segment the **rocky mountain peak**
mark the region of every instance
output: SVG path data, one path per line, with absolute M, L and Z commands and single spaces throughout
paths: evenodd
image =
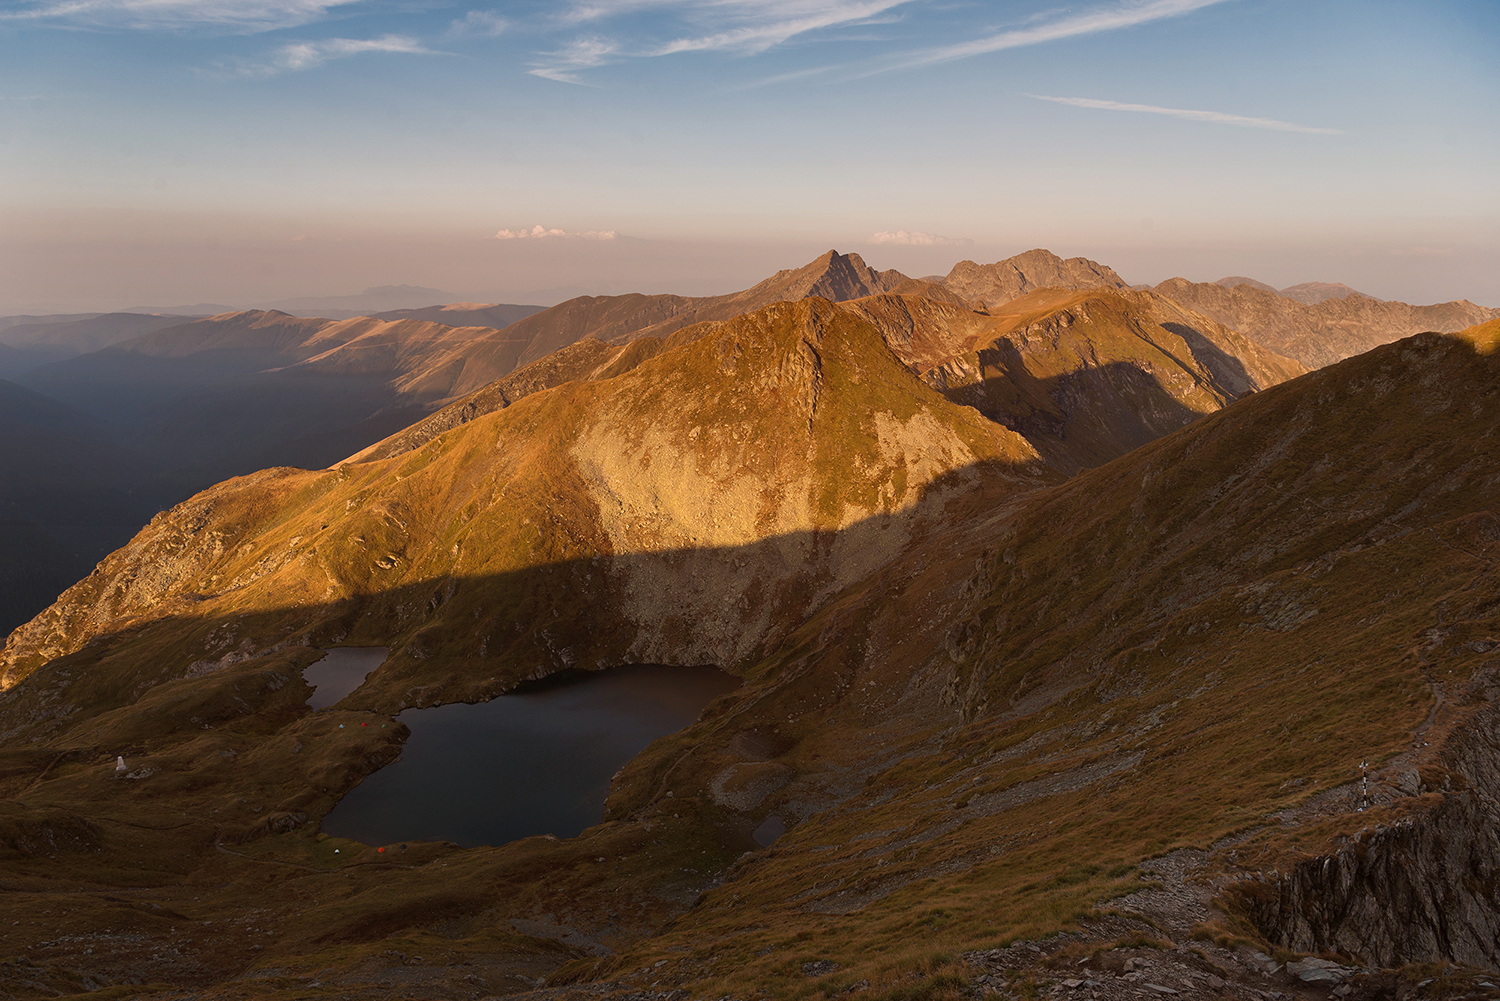
M 944 286 L 977 305 L 991 307 L 1008 302 L 1037 288 L 1083 289 L 1100 287 L 1125 288 L 1128 284 L 1109 267 L 1081 257 L 1063 259 L 1045 249 L 1038 248 L 985 266 L 966 260 L 958 263 L 943 281 Z
M 800 268 L 782 271 L 741 294 L 745 298 L 760 302 L 796 300 L 818 295 L 833 301 L 845 301 L 889 291 L 908 280 L 907 276 L 895 270 L 880 272 L 869 267 L 858 254 L 841 254 L 834 248 Z

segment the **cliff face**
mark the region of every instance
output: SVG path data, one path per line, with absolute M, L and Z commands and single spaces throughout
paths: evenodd
M 1419 798 L 1410 813 L 1390 825 L 1360 830 L 1335 852 L 1297 861 L 1289 872 L 1271 881 L 1240 884 L 1232 893 L 1269 940 L 1288 949 L 1306 953 L 1343 953 L 1367 965 L 1385 967 L 1442 960 L 1481 968 L 1500 969 L 1500 709 L 1491 698 L 1451 735 L 1439 757 L 1444 767 L 1425 778 L 1413 769 L 1396 779 L 1406 788 L 1397 790 Z M 1500 662 L 1491 662 L 1479 675 L 1500 678 Z M 1391 791 L 1381 790 L 1375 800 L 1389 799 Z

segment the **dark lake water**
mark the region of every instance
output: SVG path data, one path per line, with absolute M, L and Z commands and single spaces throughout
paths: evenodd
M 303 670 L 303 678 L 317 690 L 307 699 L 307 705 L 315 709 L 330 707 L 355 690 L 387 657 L 388 648 L 381 647 L 363 648 L 336 648 L 328 650 L 324 658 Z
M 616 771 L 653 741 L 693 723 L 711 700 L 739 686 L 739 680 L 717 669 L 639 665 L 559 676 L 482 704 L 404 710 L 397 718 L 412 730 L 400 760 L 365 779 L 322 822 L 324 832 L 376 845 L 415 840 L 448 840 L 464 846 L 497 845 L 541 833 L 570 838 L 600 821 L 610 781 Z

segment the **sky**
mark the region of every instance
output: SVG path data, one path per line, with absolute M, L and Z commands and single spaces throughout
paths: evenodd
M 914 275 L 946 273 L 957 260 L 994 261 L 1034 247 L 1105 262 L 1133 283 L 1246 275 L 1280 287 L 1311 280 L 1343 282 L 1375 296 L 1425 303 L 1461 298 L 1500 307 L 1500 9 L 1492 0 L 1082 0 L 596 0 L 481 3 L 425 0 L 0 0 L 0 313 L 61 312 L 208 303 L 249 306 L 297 296 L 346 295 L 386 283 L 429 286 L 468 300 L 550 303 L 580 293 L 734 291 L 832 248 Z

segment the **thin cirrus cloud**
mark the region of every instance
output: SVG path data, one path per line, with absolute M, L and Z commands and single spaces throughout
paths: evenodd
M 233 67 L 233 74 L 243 76 L 266 76 L 311 69 L 332 60 L 372 53 L 395 53 L 433 55 L 441 53 L 423 46 L 419 40 L 409 36 L 389 34 L 375 39 L 350 39 L 336 38 L 317 41 L 291 43 L 275 50 L 262 62 L 242 62 Z
M 1155 114 L 1190 120 L 1257 129 L 1314 134 L 1344 134 L 1342 129 L 1306 126 L 1278 120 L 1243 116 L 1213 111 L 1171 108 L 1088 98 L 1075 98 L 1028 94 L 1026 96 L 1041 100 L 1083 108 Z
M 797 36 L 822 29 L 866 22 L 899 6 L 907 0 L 869 0 L 852 3 L 738 4 L 756 22 L 702 35 L 678 38 L 649 52 L 652 56 L 694 51 L 730 50 L 752 54 L 764 51 Z
M 549 228 L 538 224 L 530 229 L 520 228 L 515 230 L 501 229 L 494 235 L 494 239 L 505 240 L 583 239 L 587 240 L 606 241 L 615 240 L 618 234 L 614 231 L 594 231 L 570 232 L 557 228 Z
M 918 231 L 896 230 L 898 231 L 880 231 L 872 234 L 868 239 L 868 243 L 878 245 L 928 246 L 950 246 L 971 244 L 970 240 L 945 237 Z
M 567 25 L 601 22 L 614 17 L 652 11 L 676 14 L 688 27 L 665 41 L 639 41 L 630 45 L 599 34 L 584 35 L 558 51 L 543 53 L 529 73 L 567 83 L 582 83 L 578 71 L 629 58 L 652 58 L 690 52 L 726 51 L 747 55 L 761 53 L 798 36 L 825 29 L 870 23 L 911 0 L 597 0 L 576 5 L 561 15 L 558 22 Z
M 326 18 L 334 8 L 346 6 L 356 0 L 51 0 L 0 12 L 0 21 L 56 22 L 115 28 L 177 30 L 195 27 L 252 33 L 300 26 Z
M 564 83 L 581 83 L 579 71 L 629 59 L 718 50 L 750 57 L 809 33 L 878 23 L 900 17 L 910 0 L 586 0 L 565 10 L 554 22 L 560 26 L 598 25 L 612 18 L 653 12 L 677 17 L 693 30 L 680 30 L 667 42 L 624 41 L 604 35 L 583 36 L 555 53 L 542 53 L 531 73 Z M 803 70 L 757 82 L 751 86 L 782 83 L 836 70 L 847 80 L 960 60 L 990 53 L 1126 29 L 1187 14 L 1228 0 L 1120 0 L 1080 11 L 1042 14 L 1022 26 L 947 45 L 903 50 L 865 62 Z M 874 36 L 858 36 L 865 42 L 881 41 Z
M 861 76 L 958 60 L 995 52 L 1076 37 L 1123 29 L 1182 15 L 1226 1 L 1222 0 L 1136 0 L 1092 9 L 1077 14 L 993 34 L 961 43 L 932 47 L 894 56 L 855 76 Z

